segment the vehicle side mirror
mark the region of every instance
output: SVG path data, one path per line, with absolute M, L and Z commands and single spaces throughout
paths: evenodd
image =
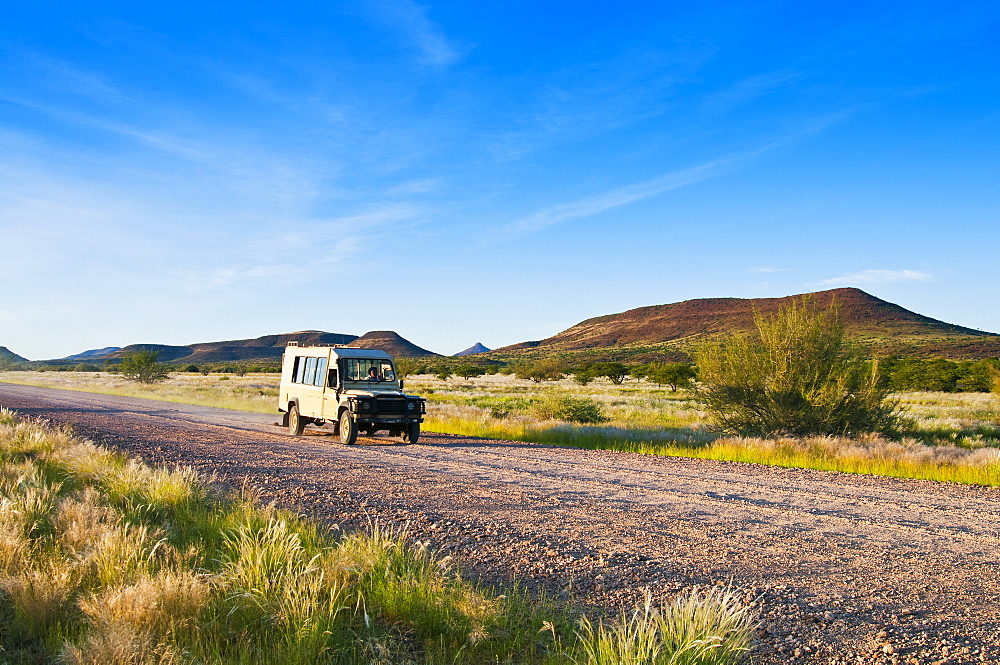
M 399 383 L 400 387 L 400 391 L 404 390 L 404 383 L 403 379 L 400 379 Z

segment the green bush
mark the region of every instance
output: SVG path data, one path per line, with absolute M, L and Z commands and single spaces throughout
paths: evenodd
M 144 347 L 132 352 L 126 352 L 122 357 L 121 361 L 116 367 L 116 371 L 125 378 L 137 382 L 150 384 L 165 380 L 169 377 L 169 368 L 164 364 L 158 362 L 159 352 Z
M 890 388 L 879 372 L 877 362 L 863 357 L 845 343 L 843 322 L 836 301 L 823 311 L 812 301 L 804 298 L 781 309 L 772 318 L 755 312 L 758 335 L 734 335 L 723 341 L 703 344 L 694 351 L 702 385 L 695 394 L 721 430 L 746 436 L 803 435 L 822 434 L 845 435 L 896 430 L 900 424 L 897 405 L 887 399 Z
M 552 419 L 585 424 L 595 424 L 609 420 L 603 413 L 600 403 L 592 399 L 583 397 L 576 397 L 568 395 L 551 395 L 534 403 L 530 408 L 532 415 L 544 419 Z
M 196 373 L 201 372 L 201 369 L 195 364 L 187 364 L 181 371 L 185 372 Z
M 73 369 L 73 371 L 78 372 L 100 372 L 100 367 L 93 364 L 87 363 L 78 363 Z

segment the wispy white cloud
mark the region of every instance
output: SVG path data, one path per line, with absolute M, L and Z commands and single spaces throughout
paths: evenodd
M 797 270 L 794 268 L 782 268 L 771 266 L 755 266 L 747 269 L 747 272 L 758 274 L 769 274 L 774 273 L 787 272 Z
M 716 113 L 724 113 L 745 103 L 753 101 L 781 88 L 797 82 L 802 76 L 797 72 L 786 70 L 752 76 L 733 83 L 711 95 L 706 99 L 702 106 L 703 112 Z
M 811 117 L 796 130 L 776 137 L 769 142 L 752 149 L 711 160 L 695 166 L 671 172 L 652 179 L 574 201 L 555 205 L 537 212 L 499 229 L 491 240 L 495 241 L 536 232 L 565 221 L 590 216 L 660 194 L 687 186 L 728 173 L 757 157 L 771 151 L 816 134 L 852 116 L 855 110 L 848 109 Z
M 501 230 L 502 237 L 514 237 L 536 232 L 565 221 L 590 216 L 711 178 L 722 173 L 733 160 L 732 158 L 711 161 L 691 168 L 676 171 L 639 183 L 627 186 L 575 201 L 559 204 L 537 212 L 521 219 Z
M 902 270 L 870 269 L 823 280 L 817 284 L 827 286 L 846 286 L 856 284 L 880 284 L 897 282 L 926 281 L 932 280 L 934 276 L 932 274 L 920 271 L 906 269 Z
M 457 61 L 462 56 L 462 50 L 448 39 L 441 28 L 427 16 L 426 9 L 411 0 L 397 0 L 393 2 L 376 3 L 380 16 L 384 21 L 404 34 L 418 50 L 420 64 L 438 67 L 445 67 Z

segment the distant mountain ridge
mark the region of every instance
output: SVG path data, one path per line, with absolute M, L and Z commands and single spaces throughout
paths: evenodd
M 251 339 L 222 341 L 179 346 L 156 344 L 133 344 L 120 349 L 107 357 L 118 358 L 142 348 L 153 349 L 160 353 L 160 360 L 166 362 L 203 363 L 254 360 L 271 360 L 280 358 L 289 341 L 297 341 L 300 346 L 314 346 L 349 345 L 382 350 L 399 357 L 418 357 L 439 355 L 411 343 L 393 331 L 371 331 L 359 337 L 355 335 L 309 330 L 283 334 L 269 335 Z
M 620 313 L 600 316 L 585 320 L 547 339 L 517 344 L 497 349 L 495 353 L 510 353 L 529 350 L 570 352 L 574 351 L 671 344 L 678 350 L 693 341 L 717 335 L 754 330 L 754 311 L 772 315 L 781 307 L 804 296 L 797 295 L 780 298 L 760 298 L 756 299 L 724 298 L 695 299 L 677 303 L 637 308 Z M 884 352 L 917 355 L 976 358 L 1000 355 L 1000 335 L 947 323 L 916 313 L 855 288 L 842 288 L 806 294 L 824 307 L 836 298 L 849 336 Z
M 100 349 L 95 349 L 68 356 L 59 360 L 95 360 L 104 358 L 121 349 L 121 347 L 113 346 Z

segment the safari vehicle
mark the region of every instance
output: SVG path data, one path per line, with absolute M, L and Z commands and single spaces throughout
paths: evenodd
M 349 445 L 355 443 L 359 432 L 371 435 L 380 430 L 387 430 L 391 436 L 401 437 L 404 442 L 417 443 L 426 408 L 424 398 L 403 394 L 403 382 L 397 375 L 390 355 L 383 351 L 346 346 L 327 346 L 301 347 L 295 342 L 288 342 L 283 358 L 277 410 L 282 413 L 282 423 L 293 436 L 302 435 L 306 424 L 325 425 L 329 422 L 342 442 Z

